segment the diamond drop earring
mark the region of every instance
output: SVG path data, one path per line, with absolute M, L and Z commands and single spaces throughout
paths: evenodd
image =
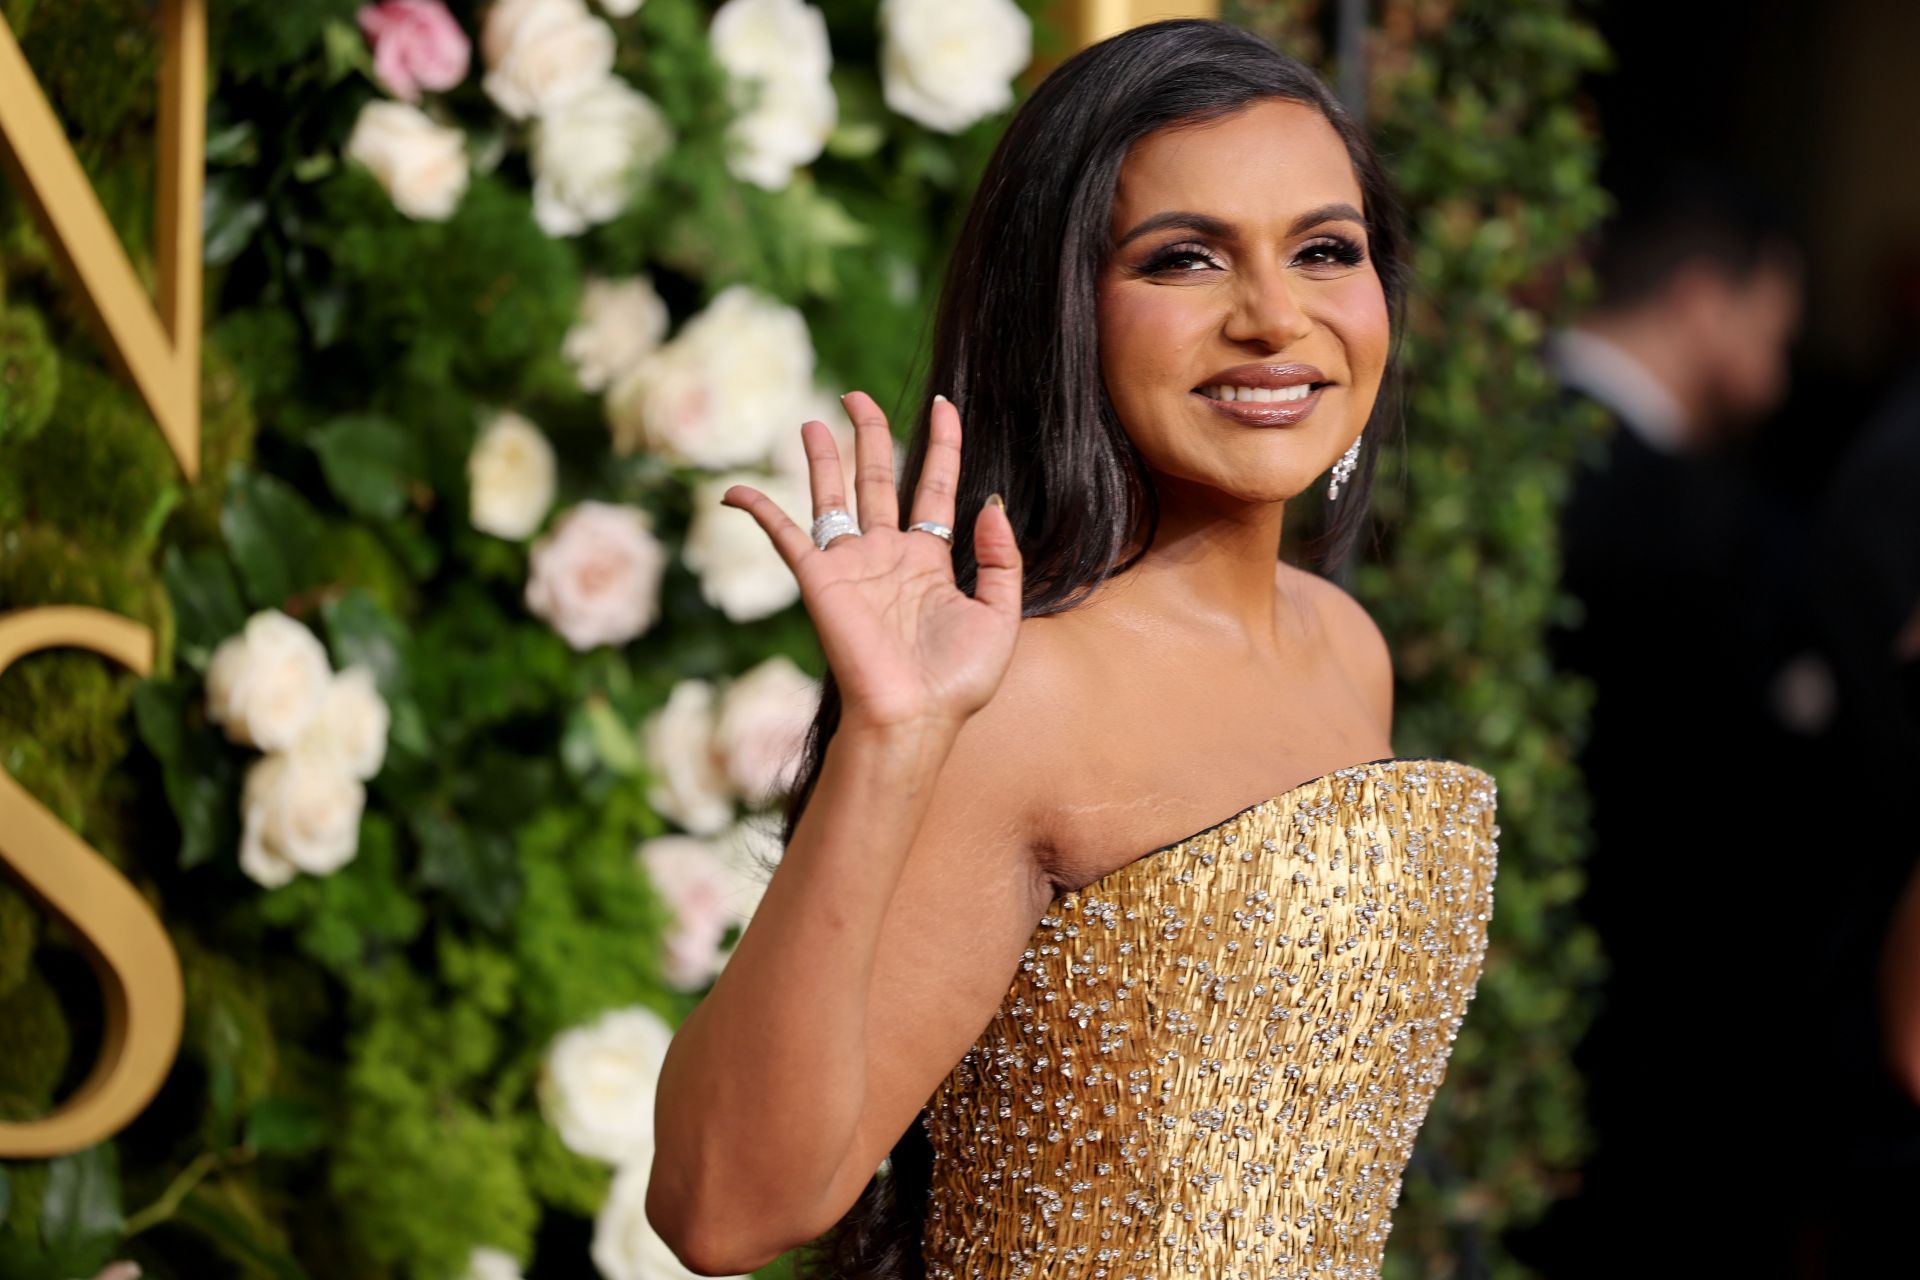
M 1337 500 L 1339 488 L 1351 475 L 1355 468 L 1364 431 L 1361 436 L 1357 436 L 1334 466 L 1328 490 L 1329 500 Z

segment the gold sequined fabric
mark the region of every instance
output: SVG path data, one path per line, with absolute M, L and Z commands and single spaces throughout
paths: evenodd
M 919 1115 L 935 1152 L 921 1249 L 929 1280 L 1312 1280 L 1376 1278 L 1405 1167 L 1483 968 L 1497 860 L 1496 781 L 1478 768 L 1439 758 L 1391 758 L 1337 769 L 1140 858 L 1049 905 L 994 1017 Z

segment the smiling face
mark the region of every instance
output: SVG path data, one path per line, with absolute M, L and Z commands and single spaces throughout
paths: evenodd
M 1176 501 L 1183 481 L 1253 502 L 1280 502 L 1304 490 L 1332 465 L 1367 424 L 1383 375 L 1390 340 L 1386 299 L 1370 255 L 1361 189 L 1345 147 L 1330 123 L 1310 105 L 1268 98 L 1205 126 L 1164 128 L 1136 142 L 1123 164 L 1110 222 L 1117 248 L 1100 279 L 1098 321 L 1102 374 L 1120 421 L 1159 479 L 1163 496 Z M 1220 383 L 1254 386 L 1303 381 L 1323 385 L 1300 401 L 1298 389 L 1236 391 L 1223 403 Z

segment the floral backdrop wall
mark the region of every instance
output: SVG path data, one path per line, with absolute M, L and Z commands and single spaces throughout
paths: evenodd
M 157 907 L 182 958 L 190 1007 L 179 1063 L 153 1105 L 117 1139 L 56 1160 L 0 1164 L 0 1276 L 44 1280 L 110 1274 L 502 1280 L 514 1276 L 685 1276 L 644 1219 L 655 1074 L 673 1028 L 724 964 L 779 849 L 774 811 L 817 697 L 821 660 L 791 575 L 753 519 L 718 498 L 743 479 L 809 518 L 800 422 L 817 417 L 852 439 L 836 397 L 857 386 L 889 403 L 907 392 L 945 242 L 1030 61 L 1056 34 L 1015 0 L 596 0 L 229 0 L 211 6 L 203 475 L 184 483 L 143 411 L 79 321 L 71 285 L 15 192 L 0 191 L 0 604 L 89 603 L 146 621 L 162 638 L 156 676 L 139 682 L 75 652 L 25 658 L 0 684 L 0 745 L 7 769 L 131 878 Z M 0 4 L 148 280 L 157 17 L 147 0 Z M 98 1051 L 99 1000 L 65 931 L 0 882 L 0 1116 L 30 1118 L 70 1091 Z
M 753 520 L 718 497 L 743 479 L 807 516 L 799 422 L 816 417 L 851 439 L 835 397 L 858 386 L 889 406 L 910 402 L 944 249 L 1028 66 L 1063 51 L 1036 0 L 222 0 L 211 4 L 202 475 L 183 482 L 139 400 L 105 362 L 55 255 L 13 191 L 0 182 L 0 608 L 86 603 L 141 620 L 160 637 L 155 676 L 140 681 L 85 653 L 36 653 L 0 678 L 0 763 L 143 891 L 167 925 L 187 977 L 187 1029 L 175 1070 L 142 1118 L 110 1142 L 55 1160 L 0 1163 L 0 1276 L 448 1280 L 683 1277 L 644 1219 L 654 1075 L 676 1024 L 722 967 L 778 850 L 774 812 L 823 667 L 791 576 Z M 1581 426 L 1556 408 L 1530 347 L 1572 287 L 1560 265 L 1600 212 L 1594 140 L 1572 105 L 1574 80 L 1605 55 L 1571 0 L 1383 0 L 1369 36 L 1369 120 L 1408 199 L 1417 249 L 1408 441 L 1376 488 L 1383 535 L 1351 584 L 1396 644 L 1396 747 L 1481 761 L 1502 780 L 1503 871 L 1488 974 L 1409 1176 L 1386 1266 L 1391 1276 L 1517 1275 L 1498 1232 L 1538 1211 L 1578 1157 L 1577 1081 L 1566 1061 L 1596 957 L 1565 911 L 1580 886 L 1580 786 L 1568 762 L 1585 707 L 1545 665 L 1539 637 L 1558 604 L 1551 518 Z M 149 280 L 157 26 L 152 0 L 0 0 L 118 231 Z M 84 1078 L 102 1034 L 98 992 L 70 933 L 0 879 L 0 1118 L 36 1117 Z M 1330 4 L 1228 4 L 1226 13 L 1327 72 Z

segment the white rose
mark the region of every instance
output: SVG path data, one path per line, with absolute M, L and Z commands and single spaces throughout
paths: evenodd
M 589 12 L 582 0 L 498 0 L 488 9 L 481 36 L 482 54 L 489 69 L 482 81 L 484 90 L 506 114 L 516 119 L 540 116 L 568 103 L 602 83 L 612 72 L 616 45 L 613 29 Z
M 345 148 L 346 157 L 368 169 L 404 215 L 419 220 L 442 221 L 453 215 L 469 183 L 469 166 L 465 135 L 459 128 L 440 125 L 418 108 L 400 101 L 374 99 L 362 107 Z
M 752 807 L 760 807 L 781 795 L 790 787 L 807 731 L 820 701 L 822 686 L 783 654 L 768 658 L 731 682 L 722 696 L 716 720 L 715 742 L 734 787 Z
M 482 1246 L 474 1248 L 470 1254 L 467 1268 L 462 1280 L 524 1280 L 518 1261 L 510 1254 L 495 1248 Z
M 574 649 L 583 651 L 599 645 L 622 645 L 647 631 L 658 618 L 661 586 L 668 553 L 652 532 L 650 514 L 637 508 L 587 500 L 568 510 L 532 548 L 526 598 L 529 609 L 559 632 Z
M 736 921 L 731 907 L 735 879 L 718 851 L 706 841 L 687 835 L 666 835 L 643 842 L 636 851 L 636 858 L 659 897 L 671 911 L 674 923 L 665 939 L 665 977 L 670 986 L 684 992 L 696 991 L 708 983 L 721 967 L 721 943 L 728 927 Z
M 721 504 L 720 497 L 734 483 L 748 484 L 762 491 L 805 530 L 812 521 L 810 494 L 781 476 L 736 470 L 697 483 L 692 499 L 693 513 L 682 554 L 683 562 L 699 576 L 703 599 L 735 622 L 748 622 L 769 616 L 801 599 L 798 581 L 758 522 L 743 510 Z
M 733 794 L 715 744 L 715 688 L 708 680 L 683 678 L 672 687 L 667 702 L 644 720 L 639 737 L 653 775 L 647 801 L 660 813 L 696 835 L 710 835 L 722 829 L 733 818 Z
M 551 444 L 536 426 L 518 413 L 503 411 L 495 415 L 479 435 L 468 461 L 471 522 L 479 530 L 508 540 L 521 540 L 535 533 L 552 505 L 556 489 L 556 458 Z
M 743 815 L 711 841 L 729 875 L 727 905 L 734 919 L 743 926 L 751 920 L 760 905 L 773 868 L 781 862 L 785 851 L 781 838 L 782 816 L 772 811 Z
M 297 870 L 323 876 L 338 870 L 354 858 L 365 799 L 364 785 L 351 775 L 295 753 L 273 752 L 251 765 L 243 786 L 243 828 L 239 864 L 248 875 L 269 888 L 288 882 Z
M 598 0 L 599 7 L 610 16 L 617 18 L 624 18 L 633 16 L 642 6 L 643 0 Z
M 222 727 L 231 740 L 267 751 L 291 748 L 319 712 L 333 675 L 324 647 L 307 627 L 277 610 L 264 610 L 251 617 L 242 632 L 223 641 L 212 658 L 207 677 L 207 716 Z
M 834 439 L 843 477 L 843 492 L 850 498 L 855 495 L 856 455 L 856 431 L 842 405 L 830 391 L 815 384 L 797 410 L 789 414 L 791 421 L 776 432 L 767 460 L 771 469 L 790 482 L 793 487 L 810 493 L 811 471 L 801 424 L 809 420 L 818 420 L 828 427 Z M 896 477 L 904 459 L 905 450 L 896 446 L 893 455 Z
M 530 149 L 535 219 L 550 236 L 570 236 L 617 216 L 627 205 L 631 191 L 673 146 L 674 135 L 663 113 L 654 102 L 619 78 L 611 76 L 545 115 L 535 128 Z
M 364 781 L 376 776 L 384 762 L 391 712 L 376 687 L 370 668 L 355 666 L 333 675 L 322 700 L 320 709 L 292 750 L 319 766 Z
M 626 1163 L 615 1173 L 607 1198 L 596 1218 L 590 1252 L 593 1264 L 605 1280 L 691 1280 L 704 1274 L 688 1270 L 649 1222 L 645 1208 L 653 1153 Z M 728 1280 L 750 1280 L 743 1275 Z
M 777 433 L 806 404 L 811 396 L 815 354 L 804 316 L 796 309 L 746 284 L 725 288 L 669 342 L 644 358 L 611 388 L 606 407 L 617 453 L 652 450 L 676 462 L 711 469 L 754 463 L 767 455 Z
M 880 0 L 879 17 L 882 35 L 881 63 L 883 98 L 890 108 L 934 130 L 954 134 L 982 118 L 1012 105 L 1012 79 L 1031 61 L 1031 20 L 1010 0 Z
M 607 1012 L 592 1023 L 570 1029 L 555 1038 L 546 1055 L 538 1091 L 543 1112 L 567 1147 L 580 1154 L 618 1164 L 649 1154 L 653 1141 L 653 1113 L 658 1074 L 674 1032 L 659 1015 L 639 1005 Z
M 669 323 L 668 308 L 646 275 L 639 275 L 618 279 L 589 277 L 584 288 L 577 319 L 563 339 L 562 354 L 574 367 L 580 387 L 586 392 L 601 392 L 663 342 Z
M 832 60 L 824 14 L 801 0 L 726 0 L 711 20 L 710 40 L 716 60 L 729 75 L 729 96 L 736 114 L 729 128 L 728 168 L 735 176 L 773 191 L 786 186 L 794 169 L 818 157 L 837 122 L 837 103 L 829 78 Z

